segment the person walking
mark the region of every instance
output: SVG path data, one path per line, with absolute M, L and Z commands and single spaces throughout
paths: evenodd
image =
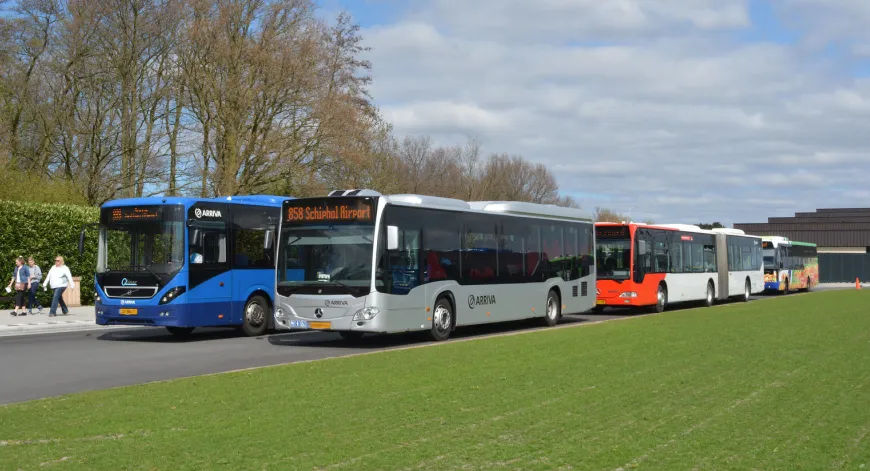
M 36 297 L 38 290 L 38 286 L 42 279 L 42 275 L 41 268 L 35 264 L 35 261 L 32 256 L 28 258 L 29 278 L 30 283 L 28 308 L 29 314 L 33 314 L 34 305 L 37 305 L 37 314 L 41 314 L 43 307 Z
M 10 314 L 13 316 L 26 316 L 28 311 L 25 311 L 25 294 L 28 289 L 29 291 L 29 270 L 24 262 L 24 258 L 19 256 L 15 262 L 16 265 L 13 271 L 13 275 L 7 288 L 8 291 L 14 283 L 14 288 L 16 292 L 15 301 L 15 308 Z M 22 311 L 19 313 L 19 309 Z
M 63 314 L 67 315 L 69 310 L 62 298 L 63 293 L 67 287 L 74 288 L 74 282 L 70 271 L 68 267 L 64 265 L 64 258 L 58 255 L 55 259 L 55 265 L 49 271 L 43 284 L 44 289 L 47 289 L 46 286 L 50 286 L 53 291 L 52 303 L 49 313 L 49 317 L 55 317 L 58 304 L 60 304 Z

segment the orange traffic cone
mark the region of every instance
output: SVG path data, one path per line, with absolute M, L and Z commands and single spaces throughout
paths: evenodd
M 861 289 L 861 285 L 858 277 L 856 277 L 856 289 Z

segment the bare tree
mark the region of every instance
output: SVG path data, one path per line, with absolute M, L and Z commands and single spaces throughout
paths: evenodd
M 596 207 L 594 214 L 594 220 L 597 222 L 625 222 L 629 220 L 627 216 L 617 213 L 609 209 L 598 207 Z

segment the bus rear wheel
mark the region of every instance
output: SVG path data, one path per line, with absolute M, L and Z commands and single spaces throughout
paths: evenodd
M 706 290 L 705 302 L 705 306 L 709 307 L 713 306 L 714 302 L 715 290 L 712 282 L 708 282 Z
M 449 338 L 453 325 L 453 315 L 451 303 L 445 297 L 441 297 L 436 302 L 433 309 L 432 324 L 430 331 L 431 338 L 436 341 L 443 341 Z
M 166 326 L 166 330 L 171 334 L 178 337 L 185 337 L 189 335 L 194 331 L 194 327 L 186 327 Z
M 544 318 L 545 325 L 551 327 L 557 325 L 561 317 L 561 302 L 559 294 L 554 290 L 551 289 L 548 293 L 546 307 L 546 314 Z
M 262 335 L 268 330 L 269 324 L 269 308 L 266 299 L 259 295 L 255 295 L 248 300 L 245 306 L 243 316 L 242 330 L 248 336 L 257 336 Z
M 751 285 L 749 280 L 747 279 L 745 282 L 743 301 L 743 302 L 747 302 L 750 300 L 751 294 Z

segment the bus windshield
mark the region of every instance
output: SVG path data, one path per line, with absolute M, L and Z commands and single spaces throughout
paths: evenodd
M 775 270 L 777 267 L 776 260 L 776 256 L 775 258 L 776 253 L 775 249 L 764 249 L 763 252 L 763 262 L 765 270 Z
M 597 242 L 597 255 L 596 259 L 598 279 L 604 279 L 626 280 L 630 278 L 630 268 L 631 244 L 630 239 L 599 239 Z
M 311 225 L 290 225 L 282 229 L 280 244 L 278 284 L 288 294 L 321 294 L 320 285 L 330 285 L 329 294 L 349 294 L 360 296 L 368 293 L 371 284 L 374 229 L 374 223 Z
M 96 270 L 98 274 L 121 271 L 144 272 L 155 274 L 172 274 L 181 269 L 184 264 L 184 232 L 183 217 L 173 208 L 163 212 L 158 206 L 145 209 L 150 212 L 146 215 L 129 213 L 121 214 L 118 208 L 105 208 L 102 216 L 99 231 L 98 252 Z

